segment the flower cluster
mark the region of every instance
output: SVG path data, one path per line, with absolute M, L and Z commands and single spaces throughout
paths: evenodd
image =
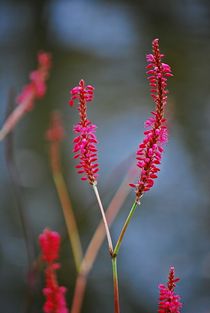
M 160 284 L 162 285 L 159 285 L 160 294 L 159 301 L 158 313 L 180 313 L 180 308 L 181 310 L 182 305 L 180 301 L 180 296 L 175 294 L 174 291 L 176 284 L 179 280 L 179 278 L 175 278 L 175 272 L 174 267 L 171 267 L 170 269 L 168 281 L 167 286 Z
M 49 230 L 50 229 L 45 229 L 43 233 L 39 236 L 39 240 L 42 256 L 42 260 L 46 262 L 45 278 L 46 284 L 45 288 L 43 289 L 43 293 L 46 299 L 43 309 L 44 313 L 67 313 L 68 311 L 66 304 L 65 296 L 66 288 L 58 285 L 56 271 L 61 266 L 55 262 L 58 259 L 59 255 L 60 242 L 61 240 L 60 236 L 57 232 Z
M 49 74 L 49 70 L 51 66 L 51 57 L 49 53 L 41 52 L 38 55 L 38 69 L 30 73 L 30 78 L 31 82 L 25 86 L 20 94 L 17 98 L 17 103 L 20 104 L 27 102 L 27 106 L 26 110 L 29 111 L 33 108 L 35 100 L 41 98 L 45 95 L 46 91 L 46 81 L 48 78 Z
M 74 147 L 73 151 L 75 154 L 74 158 L 79 158 L 80 160 L 79 164 L 75 167 L 78 169 L 78 173 L 83 175 L 81 179 L 84 180 L 88 180 L 91 185 L 96 184 L 97 178 L 97 173 L 99 170 L 97 160 L 97 147 L 96 149 L 97 139 L 95 133 L 96 129 L 96 125 L 92 124 L 92 122 L 88 120 L 87 115 L 87 102 L 92 101 L 94 93 L 94 88 L 90 85 L 86 86 L 84 80 L 81 80 L 78 86 L 74 87 L 70 92 L 71 94 L 71 98 L 69 102 L 70 106 L 74 106 L 74 100 L 78 99 L 79 103 L 78 109 L 80 118 L 80 122 L 74 126 L 74 132 L 76 136 L 74 140 Z
M 163 144 L 167 142 L 167 133 L 166 120 L 164 117 L 164 109 L 167 102 L 167 96 L 168 90 L 166 89 L 167 83 L 167 77 L 172 76 L 171 70 L 170 66 L 166 64 L 161 61 L 163 54 L 160 53 L 159 46 L 159 40 L 155 39 L 152 44 L 153 50 L 153 54 L 147 55 L 147 60 L 149 63 L 147 66 L 148 72 L 147 70 L 148 78 L 150 83 L 151 91 L 151 95 L 154 101 L 156 106 L 155 111 L 151 112 L 152 116 L 145 122 L 145 127 L 148 128 L 144 133 L 145 136 L 143 142 L 139 146 L 137 153 L 137 165 L 141 170 L 140 176 L 138 182 L 135 184 L 130 184 L 130 186 L 136 188 L 136 201 L 139 202 L 140 198 L 144 192 L 150 190 L 154 183 L 154 179 L 157 178 L 157 174 L 159 170 L 158 166 L 161 161 L 161 157 L 163 150 Z

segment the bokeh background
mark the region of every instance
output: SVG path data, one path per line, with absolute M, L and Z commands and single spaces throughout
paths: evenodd
M 182 312 L 190 313 L 210 313 L 210 139 L 210 1 L 204 0 L 153 1 L 99 0 L 52 0 L 22 1 L 0 0 L 0 91 L 1 97 L 0 122 L 3 126 L 10 93 L 19 92 L 28 79 L 29 72 L 36 67 L 36 55 L 41 48 L 53 54 L 53 64 L 46 97 L 18 124 L 13 134 L 15 163 L 19 174 L 18 178 L 22 204 L 28 217 L 31 243 L 36 258 L 39 253 L 37 236 L 47 226 L 60 232 L 63 238 L 61 257 L 62 268 L 59 273 L 60 282 L 68 287 L 67 299 L 70 307 L 76 278 L 75 269 L 60 205 L 51 175 L 47 143 L 45 137 L 51 112 L 55 109 L 60 111 L 66 134 L 61 150 L 63 170 L 77 219 L 83 245 L 85 249 L 100 219 L 100 215 L 93 193 L 88 184 L 81 182 L 75 171 L 72 156 L 72 126 L 77 120 L 77 111 L 68 107 L 69 89 L 76 85 L 82 77 L 96 88 L 94 103 L 89 105 L 89 117 L 98 127 L 100 175 L 99 186 L 105 206 L 107 206 L 128 170 L 130 163 L 135 161 L 135 151 L 142 138 L 144 121 L 153 107 L 145 72 L 145 55 L 151 51 L 151 41 L 156 37 L 160 38 L 161 51 L 166 55 L 165 62 L 171 65 L 175 77 L 169 81 L 170 94 L 168 110 L 170 137 L 163 160 L 160 174 L 153 189 L 146 194 L 127 232 L 119 257 L 119 272 L 122 312 L 157 312 L 158 284 L 166 281 L 170 265 L 174 265 L 181 280 L 177 288 L 184 304 Z M 28 293 L 27 278 L 28 266 L 23 227 L 5 156 L 5 145 L 2 141 L 0 148 L 0 193 L 1 197 L 0 240 L 0 311 L 9 313 L 40 312 L 44 300 L 41 291 L 43 280 L 43 273 L 38 274 L 32 302 L 26 311 Z M 113 312 L 111 263 L 104 243 L 89 278 L 82 312 L 100 313 Z M 111 230 L 112 236 L 116 239 L 134 198 L 132 190 Z

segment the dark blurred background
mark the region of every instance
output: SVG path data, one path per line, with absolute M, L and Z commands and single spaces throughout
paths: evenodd
M 89 107 L 89 117 L 98 127 L 100 173 L 99 186 L 106 207 L 122 181 L 131 161 L 135 161 L 135 150 L 142 139 L 144 121 L 153 107 L 145 72 L 145 55 L 151 51 L 151 41 L 156 37 L 160 38 L 161 51 L 166 55 L 164 62 L 171 64 L 174 76 L 169 82 L 170 95 L 168 109 L 170 132 L 170 139 L 164 155 L 160 174 L 153 189 L 146 194 L 127 232 L 119 257 L 119 274 L 122 312 L 156 312 L 158 301 L 158 284 L 166 282 L 169 266 L 174 265 L 181 280 L 177 288 L 184 304 L 182 311 L 188 313 L 210 313 L 210 139 L 210 1 L 200 0 L 155 1 L 97 0 L 52 0 L 22 1 L 0 0 L 0 91 L 1 97 L 0 122 L 3 126 L 10 91 L 18 93 L 28 81 L 29 72 L 36 67 L 36 56 L 38 51 L 43 49 L 53 54 L 53 64 L 46 97 L 19 123 L 13 134 L 15 163 L 17 167 L 21 200 L 29 220 L 28 226 L 34 249 L 34 255 L 38 256 L 38 236 L 46 226 L 61 232 L 63 239 L 61 258 L 62 268 L 59 272 L 60 283 L 68 287 L 68 302 L 70 306 L 75 282 L 75 269 L 67 237 L 65 225 L 50 171 L 48 148 L 44 135 L 48 127 L 51 112 L 55 109 L 60 111 L 64 124 L 66 137 L 62 145 L 62 164 L 77 219 L 84 248 L 86 247 L 100 219 L 100 215 L 93 193 L 88 184 L 81 182 L 75 171 L 72 156 L 72 127 L 78 119 L 76 110 L 68 107 L 69 91 L 82 78 L 95 86 L 95 100 Z M 0 312 L 25 313 L 28 294 L 27 278 L 28 266 L 23 227 L 5 157 L 5 145 L 1 142 L 0 153 L 0 181 L 1 203 L 0 236 Z M 85 300 L 82 312 L 101 313 L 113 312 L 112 281 L 111 265 L 105 242 L 89 278 Z M 28 312 L 40 312 L 44 300 L 41 291 L 43 280 L 42 274 L 38 274 L 32 302 Z M 111 230 L 114 239 L 116 239 L 134 198 L 132 190 Z

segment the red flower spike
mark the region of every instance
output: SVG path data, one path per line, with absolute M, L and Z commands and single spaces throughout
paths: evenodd
M 49 53 L 41 52 L 38 55 L 38 69 L 34 71 L 31 72 L 30 77 L 31 82 L 25 86 L 20 94 L 17 98 L 17 103 L 20 104 L 26 102 L 28 103 L 27 108 L 26 110 L 29 111 L 33 108 L 35 100 L 41 98 L 45 95 L 46 91 L 46 79 L 47 81 L 49 75 L 49 71 L 51 67 L 51 56 Z
M 78 86 L 74 87 L 70 92 L 71 98 L 69 102 L 70 106 L 73 106 L 76 99 L 79 103 L 78 109 L 80 118 L 80 122 L 74 126 L 74 132 L 76 136 L 73 142 L 74 143 L 74 147 L 73 151 L 75 154 L 74 158 L 79 158 L 80 160 L 79 164 L 75 167 L 78 169 L 78 173 L 83 175 L 81 180 L 88 180 L 91 185 L 96 184 L 97 180 L 97 173 L 99 169 L 97 161 L 97 150 L 96 145 L 98 141 L 95 134 L 96 130 L 96 125 L 92 124 L 92 122 L 88 120 L 87 115 L 87 102 L 93 101 L 94 91 L 94 87 L 90 85 L 86 86 L 84 80 L 81 80 Z
M 151 88 L 151 96 L 156 105 L 155 111 L 151 112 L 152 116 L 145 122 L 145 127 L 149 129 L 144 132 L 145 137 L 143 141 L 139 146 L 137 153 L 137 165 L 141 171 L 137 184 L 129 184 L 136 189 L 136 202 L 139 202 L 143 193 L 150 190 L 154 183 L 154 179 L 157 177 L 157 173 L 159 170 L 158 165 L 160 164 L 163 150 L 162 146 L 166 143 L 168 138 L 167 133 L 166 119 L 164 118 L 165 108 L 167 101 L 168 90 L 166 89 L 167 83 L 167 77 L 172 76 L 171 69 L 168 64 L 162 63 L 162 59 L 164 55 L 160 53 L 159 46 L 159 40 L 157 38 L 152 42 L 153 54 L 148 54 L 146 58 L 149 63 L 146 68 L 149 69 L 147 72 Z
M 48 229 L 45 229 L 43 233 L 39 236 L 39 241 L 41 249 L 42 255 L 42 259 L 47 262 L 50 263 L 58 259 L 59 253 L 60 243 L 61 239 L 59 234 L 56 232 L 52 231 Z
M 66 288 L 58 285 L 57 278 L 56 270 L 60 269 L 60 264 L 53 262 L 58 259 L 59 255 L 60 241 L 61 240 L 60 236 L 57 232 L 45 229 L 43 233 L 39 237 L 39 241 L 41 249 L 42 255 L 42 259 L 46 262 L 45 277 L 45 288 L 43 288 L 43 293 L 46 299 L 43 308 L 44 313 L 68 313 L 68 310 L 66 304 L 65 296 Z
M 182 306 L 182 304 L 180 301 L 180 296 L 175 294 L 174 290 L 176 286 L 176 282 L 180 281 L 179 280 L 179 278 L 175 278 L 175 272 L 174 267 L 171 267 L 170 269 L 168 281 L 167 286 L 163 285 L 164 284 L 159 285 L 160 294 L 159 299 L 158 313 L 180 313 L 180 310 Z

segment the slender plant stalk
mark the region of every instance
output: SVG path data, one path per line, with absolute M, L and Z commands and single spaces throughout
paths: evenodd
M 114 305 L 115 313 L 120 313 L 119 291 L 118 282 L 117 263 L 117 258 L 120 247 L 124 236 L 128 226 L 135 211 L 137 207 L 138 203 L 135 201 L 131 209 L 123 226 L 119 236 L 117 242 L 113 251 L 112 260 L 112 266 L 113 278 L 114 296 Z
M 93 184 L 93 189 L 95 193 L 99 206 L 102 216 L 103 220 L 106 233 L 109 249 L 110 254 L 112 255 L 113 251 L 113 246 L 111 237 L 108 224 L 105 213 L 100 197 L 97 186 L 96 184 Z
M 52 172 L 53 177 L 55 185 L 59 198 L 63 212 L 64 217 L 69 237 L 72 249 L 75 265 L 78 273 L 79 272 L 83 254 L 82 252 L 82 248 L 78 230 L 74 214 L 69 196 L 65 181 L 62 172 L 60 159 L 59 146 L 59 142 L 55 141 L 50 143 L 50 156 Z
M 73 300 L 70 311 L 70 313 L 80 313 L 81 311 L 82 306 L 84 298 L 86 288 L 87 284 L 87 277 L 86 273 L 80 272 L 77 277 L 74 293 Z
M 104 210 L 101 201 L 98 191 L 97 187 L 94 183 L 93 188 L 96 196 L 101 212 L 105 228 L 110 253 L 112 261 L 113 284 L 114 292 L 114 312 L 116 313 L 120 313 L 119 288 L 118 285 L 117 260 L 117 254 L 119 250 L 121 243 L 127 228 L 134 213 L 138 203 L 135 201 L 131 209 L 123 227 L 116 244 L 115 249 L 113 249 L 113 246 L 111 237 L 108 224 Z
M 25 100 L 25 101 L 18 105 L 16 107 L 12 113 L 8 116 L 1 130 L 0 131 L 0 141 L 2 141 L 7 135 L 16 125 L 19 121 L 25 114 L 27 112 L 28 104 L 34 96 L 34 95 L 32 92 Z
M 14 156 L 14 134 L 15 133 L 11 132 L 5 141 L 5 156 L 7 164 L 14 193 L 16 200 L 17 207 L 22 225 L 24 238 L 26 246 L 27 255 L 28 261 L 28 266 L 30 270 L 30 268 L 35 256 L 35 253 L 33 245 L 33 240 L 31 234 L 31 226 L 23 204 L 20 188 L 19 189 L 20 181 L 18 171 L 15 163 Z M 10 115 L 10 111 L 13 109 L 14 105 L 14 97 L 13 91 L 11 91 L 9 97 L 8 106 L 7 104 L 6 121 Z
M 113 254 L 113 246 L 111 237 L 108 224 L 105 213 L 96 184 L 93 184 L 93 189 L 95 193 L 101 212 L 103 220 L 107 238 L 109 249 L 110 254 L 112 259 L 112 263 L 113 279 L 114 297 L 114 312 L 116 313 L 120 313 L 119 294 L 118 282 L 117 267 L 117 260 L 115 256 Z
M 136 200 L 133 204 L 133 205 L 129 213 L 123 226 L 119 236 L 113 252 L 114 256 L 116 255 L 117 257 L 122 241 L 128 226 L 135 211 L 139 203 L 136 202 Z
M 77 277 L 74 293 L 72 305 L 70 312 L 73 313 L 80 313 L 85 292 L 87 283 L 88 276 L 92 268 L 98 254 L 100 248 L 106 236 L 106 234 L 103 221 L 101 221 L 98 226 L 92 238 L 86 251 L 83 259 L 81 265 L 80 272 Z M 130 190 L 129 183 L 135 175 L 136 171 L 135 164 L 128 170 L 128 173 L 125 177 L 110 203 L 107 209 L 106 214 L 106 218 L 109 226 L 111 226 L 124 202 Z
M 114 312 L 116 313 L 120 313 L 120 309 L 119 294 L 118 280 L 117 265 L 117 256 L 113 256 L 112 259 L 112 265 L 113 279 L 114 295 Z
M 25 209 L 23 199 L 21 194 L 20 185 L 20 180 L 18 171 L 15 163 L 14 154 L 14 132 L 10 132 L 5 141 L 5 156 L 8 168 L 11 181 L 12 187 L 14 194 L 17 208 L 20 218 L 23 234 L 26 249 L 28 268 L 27 282 L 28 284 L 27 292 L 26 305 L 24 312 L 29 313 L 34 302 L 35 282 L 36 284 L 37 274 L 38 273 L 35 269 L 35 262 L 34 261 L 35 255 L 33 237 L 31 225 L 29 218 Z M 6 121 L 14 105 L 14 100 L 15 96 L 13 91 L 11 89 L 9 96 L 6 113 Z

